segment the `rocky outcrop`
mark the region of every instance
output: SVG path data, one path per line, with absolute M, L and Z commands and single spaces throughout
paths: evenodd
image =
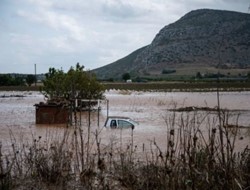
M 177 67 L 181 64 L 201 64 L 209 66 L 235 68 L 245 68 L 250 66 L 250 15 L 246 14 L 227 11 L 209 10 L 197 10 L 189 13 L 176 22 L 165 27 L 158 33 L 153 41 L 142 53 L 138 55 L 135 61 L 139 65 L 138 69 L 142 69 L 144 68 L 149 69 L 167 67 Z
M 141 50 L 133 54 L 134 59 L 129 62 L 123 63 L 124 71 L 118 70 L 122 73 L 128 71 L 140 74 L 147 73 L 154 71 L 161 71 L 162 69 L 169 68 L 171 69 L 185 66 L 186 67 L 201 66 L 222 68 L 226 69 L 237 68 L 250 68 L 250 14 L 227 11 L 203 9 L 190 12 L 174 23 L 166 26 L 157 34 L 152 43 Z M 122 64 L 118 61 L 112 64 L 117 66 Z M 109 66 L 106 66 L 102 68 L 103 72 Z

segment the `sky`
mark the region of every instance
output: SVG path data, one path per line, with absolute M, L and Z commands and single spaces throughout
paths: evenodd
M 36 74 L 48 72 L 49 68 L 53 67 L 57 69 L 62 69 L 66 72 L 71 66 L 75 66 L 78 62 L 85 67 L 86 70 L 91 70 L 111 63 L 131 53 L 137 49 L 150 44 L 158 32 L 165 26 L 176 21 L 190 11 L 203 8 L 227 10 L 249 13 L 250 0 L 0 0 L 0 73 L 18 73 L 31 74 L 35 72 L 35 64 L 36 66 Z

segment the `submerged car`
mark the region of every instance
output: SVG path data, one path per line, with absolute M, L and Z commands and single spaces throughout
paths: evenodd
M 134 126 L 140 125 L 137 122 L 127 117 L 115 116 L 111 116 L 107 117 L 105 124 L 105 127 L 114 129 L 117 128 L 130 128 L 134 129 L 136 127 Z

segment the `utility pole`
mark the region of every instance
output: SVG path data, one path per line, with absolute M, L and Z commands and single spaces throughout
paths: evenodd
M 36 69 L 36 64 L 34 64 L 35 70 L 35 87 L 37 82 Z

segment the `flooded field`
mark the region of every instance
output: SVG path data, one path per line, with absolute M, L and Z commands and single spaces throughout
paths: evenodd
M 217 104 L 217 97 L 216 92 L 201 93 L 173 92 L 149 92 L 119 91 L 112 90 L 105 93 L 106 98 L 109 100 L 109 108 L 107 111 L 107 104 L 104 100 L 102 104 L 102 109 L 100 113 L 100 124 L 98 128 L 97 123 L 97 112 L 91 112 L 91 131 L 94 132 L 96 130 L 101 131 L 100 135 L 102 146 L 108 145 L 111 141 L 125 144 L 132 139 L 131 129 L 119 130 L 114 130 L 103 128 L 107 114 L 114 116 L 127 116 L 140 123 L 133 132 L 133 141 L 140 149 L 144 144 L 148 145 L 154 140 L 163 150 L 167 142 L 167 135 L 170 129 L 170 124 L 175 116 L 176 122 L 185 121 L 189 120 L 195 117 L 195 126 L 205 133 L 214 126 L 218 124 L 218 119 L 216 113 L 204 111 L 190 112 L 179 112 L 175 113 L 169 109 L 192 106 L 216 108 Z M 44 139 L 47 138 L 55 138 L 63 133 L 66 127 L 62 125 L 35 125 L 35 109 L 34 104 L 44 101 L 44 97 L 38 92 L 12 92 L 0 91 L 0 140 L 5 148 L 9 147 L 11 143 L 22 141 L 28 142 L 40 136 Z M 237 124 L 245 127 L 240 129 L 237 138 L 236 146 L 239 150 L 250 144 L 250 92 L 220 92 L 220 104 L 221 108 L 230 110 L 230 118 L 228 118 L 229 124 L 235 125 Z M 83 133 L 87 133 L 89 113 L 82 113 L 81 117 Z

